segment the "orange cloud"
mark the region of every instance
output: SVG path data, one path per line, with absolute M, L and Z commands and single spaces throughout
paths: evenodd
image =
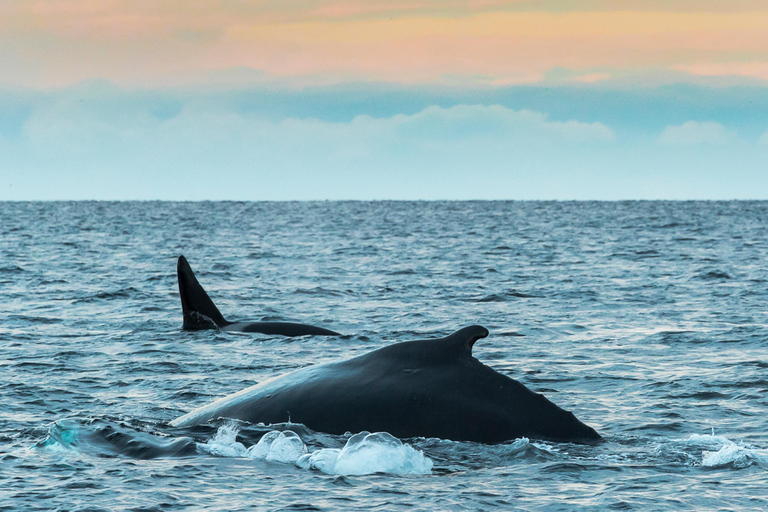
M 483 83 L 491 86 L 544 80 L 552 68 L 566 68 L 582 74 L 577 80 L 588 83 L 609 78 L 591 70 L 676 69 L 703 76 L 726 74 L 764 77 L 767 73 L 762 64 L 768 54 L 768 10 L 749 12 L 674 12 L 648 11 L 520 12 L 497 10 L 540 5 L 530 2 L 427 0 L 408 5 L 401 0 L 363 2 L 342 0 L 332 3 L 302 2 L 298 9 L 295 2 L 214 2 L 199 0 L 152 2 L 145 0 L 39 0 L 31 3 L 9 0 L 0 6 L 0 56 L 3 80 L 25 85 L 56 86 L 96 77 L 129 84 L 180 83 L 216 70 L 247 67 L 265 72 L 265 76 L 296 83 L 340 82 L 349 79 L 414 83 Z M 442 9 L 451 14 L 440 17 L 424 14 Z M 592 0 L 584 4 L 596 9 L 602 2 Z M 628 0 L 614 5 L 636 5 Z M 734 61 L 747 64 L 712 64 Z
M 761 54 L 768 52 L 768 13 L 736 13 L 730 14 L 684 13 L 594 12 L 590 13 L 491 13 L 459 18 L 414 18 L 344 22 L 314 22 L 228 27 L 223 40 L 220 53 L 277 75 L 311 74 L 332 71 L 363 74 L 378 79 L 400 81 L 434 81 L 447 74 L 459 73 L 490 76 L 496 79 L 512 76 L 541 74 L 554 67 L 578 69 L 643 66 L 667 67 L 692 58 L 700 60 L 711 56 Z
M 573 80 L 577 82 L 584 83 L 594 83 L 603 80 L 611 79 L 611 75 L 606 73 L 592 73 L 590 74 L 582 75 L 574 78 Z
M 704 62 L 693 64 L 671 66 L 672 69 L 689 73 L 700 76 L 735 76 L 756 78 L 768 81 L 768 62 L 709 62 L 711 63 Z

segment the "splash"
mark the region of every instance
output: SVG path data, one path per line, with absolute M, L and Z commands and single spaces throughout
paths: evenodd
M 255 459 L 263 459 L 268 461 L 284 463 L 295 463 L 302 456 L 307 453 L 307 449 L 300 437 L 294 432 L 289 430 L 287 431 L 271 431 L 264 435 L 257 444 L 250 447 L 246 452 L 246 456 Z
M 77 421 L 68 419 L 54 421 L 49 427 L 46 437 L 37 443 L 36 447 L 54 451 L 70 451 L 75 449 L 79 444 L 79 439 L 80 425 Z
M 365 475 L 377 473 L 384 473 L 400 475 L 419 474 L 430 474 L 434 462 L 421 452 L 391 435 L 383 432 L 375 433 L 363 432 L 353 435 L 342 449 L 325 448 L 310 453 L 298 434 L 292 431 L 271 431 L 264 435 L 258 443 L 248 448 L 236 440 L 238 430 L 235 425 L 226 425 L 221 427 L 207 443 L 198 447 L 202 452 L 225 457 L 241 457 L 295 465 L 303 469 L 314 469 L 328 474 L 349 475 Z
M 245 456 L 246 451 L 246 447 L 241 443 L 236 440 L 237 434 L 239 430 L 235 425 L 224 425 L 218 429 L 214 436 L 204 445 L 198 445 L 199 450 L 212 455 L 224 457 L 240 457 Z
M 713 431 L 712 435 L 693 434 L 685 442 L 696 447 L 705 448 L 702 452 L 701 466 L 709 468 L 731 467 L 735 469 L 741 469 L 756 464 L 763 467 L 768 467 L 768 450 L 755 448 L 748 445 L 740 445 L 723 436 L 715 435 Z
M 373 433 L 362 432 L 352 436 L 341 450 L 326 449 L 304 456 L 295 463 L 298 467 L 318 469 L 323 472 L 344 475 L 362 475 L 375 473 L 406 474 L 427 474 L 432 470 L 433 462 L 421 452 L 406 444 L 386 432 Z

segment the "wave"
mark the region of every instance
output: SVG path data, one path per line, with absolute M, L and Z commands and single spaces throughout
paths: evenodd
M 317 287 L 313 288 L 308 288 L 310 289 L 300 288 L 296 289 L 291 293 L 298 295 L 323 296 L 326 297 L 340 297 L 345 294 L 341 291 L 329 289 L 321 287 Z
M 60 452 L 76 451 L 86 453 L 94 453 L 99 456 L 110 456 L 121 455 L 137 459 L 152 459 L 162 457 L 179 457 L 197 454 L 197 444 L 190 437 L 171 437 L 138 431 L 130 427 L 99 419 L 83 420 L 70 418 L 56 421 L 49 426 L 46 437 L 37 443 L 37 447 L 51 451 Z
M 696 278 L 707 281 L 712 280 L 728 280 L 733 279 L 731 275 L 723 271 L 713 270 L 714 271 L 702 272 L 695 276 Z
M 768 449 L 732 441 L 726 436 L 693 434 L 683 438 L 669 438 L 651 448 L 645 444 L 621 453 L 615 451 L 615 446 L 589 447 L 566 444 L 554 444 L 522 438 L 506 443 L 491 445 L 443 440 L 435 438 L 413 438 L 417 448 L 385 432 L 362 432 L 349 436 L 331 436 L 312 432 L 299 424 L 288 424 L 265 427 L 229 422 L 215 426 L 198 427 L 178 437 L 155 431 L 156 425 L 139 422 L 127 424 L 110 420 L 66 418 L 49 425 L 46 437 L 35 444 L 37 448 L 58 453 L 80 453 L 102 458 L 119 456 L 140 459 L 170 458 L 204 456 L 245 459 L 294 466 L 301 469 L 342 476 L 384 474 L 397 476 L 443 474 L 514 465 L 523 461 L 545 464 L 544 473 L 578 471 L 595 463 L 609 467 L 640 464 L 684 466 L 711 469 L 739 470 L 752 466 L 768 469 Z
M 434 462 L 422 452 L 384 432 L 373 433 L 363 432 L 351 436 L 342 448 L 322 448 L 310 452 L 300 435 L 292 430 L 272 430 L 267 432 L 255 443 L 248 447 L 238 441 L 239 425 L 231 423 L 223 424 L 205 443 L 197 442 L 188 436 L 177 437 L 137 430 L 131 426 L 101 419 L 84 420 L 75 418 L 68 418 L 53 422 L 48 428 L 46 437 L 35 444 L 37 448 L 55 452 L 74 452 L 94 454 L 98 456 L 124 456 L 137 459 L 151 459 L 165 457 L 184 457 L 202 454 L 223 457 L 242 458 L 294 465 L 298 468 L 343 476 L 383 473 L 397 475 L 430 475 Z M 301 425 L 295 425 L 295 429 L 301 429 Z
M 508 301 L 520 298 L 542 298 L 542 296 L 521 292 L 515 289 L 514 289 L 498 294 L 492 294 L 475 300 L 475 302 L 483 303 L 486 302 L 508 302 Z

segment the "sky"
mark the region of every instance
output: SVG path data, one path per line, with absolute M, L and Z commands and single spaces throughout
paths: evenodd
M 280 0 L 3 0 L 0 4 L 0 200 L 132 199 L 203 200 L 471 199 L 615 200 L 632 199 L 768 199 L 768 3 L 764 0 L 468 0 Z

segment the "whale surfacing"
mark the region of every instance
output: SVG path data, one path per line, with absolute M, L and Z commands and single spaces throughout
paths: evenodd
M 339 336 L 339 333 L 319 327 L 304 324 L 287 322 L 230 322 L 225 319 L 198 281 L 184 255 L 178 257 L 177 268 L 178 283 L 183 313 L 183 330 L 219 329 L 227 331 L 252 332 L 273 335 L 293 336 L 314 335 Z
M 401 438 L 433 437 L 451 440 L 496 443 L 523 437 L 563 442 L 591 443 L 602 439 L 597 432 L 538 393 L 483 364 L 472 355 L 472 347 L 477 340 L 489 334 L 483 326 L 469 326 L 443 338 L 397 343 L 348 360 L 304 368 L 266 381 L 214 402 L 174 420 L 171 425 L 180 427 L 196 425 L 221 417 L 271 424 L 287 422 L 301 423 L 313 430 L 333 434 L 367 431 L 384 431 Z

